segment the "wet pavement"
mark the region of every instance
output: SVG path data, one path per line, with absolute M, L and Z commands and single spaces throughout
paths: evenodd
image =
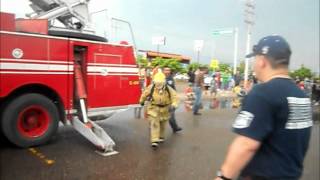
M 111 136 L 117 144 L 116 149 L 121 153 L 108 157 L 104 157 L 94 152 L 96 148 L 74 130 L 70 127 L 61 127 L 57 136 L 48 144 L 43 146 L 27 149 L 19 149 L 12 146 L 8 143 L 2 143 L 0 165 L 1 170 L 0 175 L 0 180 L 49 180 L 53 179 L 78 180 L 170 180 L 209 180 L 214 178 L 216 170 L 220 167 L 230 142 L 234 136 L 230 131 L 231 124 L 237 113 L 237 109 L 232 108 L 232 99 L 223 99 L 218 98 L 215 102 L 206 100 L 202 112 L 202 116 L 193 117 L 191 112 L 187 112 L 181 105 L 176 114 L 178 122 L 183 129 L 181 133 L 173 134 L 169 126 L 166 133 L 166 141 L 155 151 L 149 146 L 148 123 L 144 118 L 139 119 L 135 118 L 133 110 L 123 112 L 99 123 Z M 319 123 L 316 123 L 313 128 L 310 146 L 305 162 L 305 168 L 303 180 L 319 180 Z

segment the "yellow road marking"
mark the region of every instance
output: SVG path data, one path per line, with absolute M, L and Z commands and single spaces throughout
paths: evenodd
M 36 157 L 37 157 L 43 162 L 47 165 L 52 165 L 56 162 L 53 160 L 49 159 L 43 154 L 41 152 L 34 148 L 30 148 L 28 149 L 30 153 Z
M 49 165 L 54 164 L 56 162 L 53 160 L 46 159 L 46 163 Z

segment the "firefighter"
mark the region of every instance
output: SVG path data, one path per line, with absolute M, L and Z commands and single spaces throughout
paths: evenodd
M 148 119 L 150 123 L 150 135 L 151 145 L 153 148 L 157 148 L 159 143 L 162 143 L 164 140 L 165 130 L 166 124 L 170 117 L 170 111 L 174 111 L 178 105 L 178 100 L 177 96 L 176 91 L 166 84 L 166 78 L 164 74 L 160 71 L 154 75 L 153 80 L 153 84 L 149 85 L 146 89 L 142 94 L 140 99 L 140 103 L 143 107 L 146 100 L 148 103 L 146 107 L 147 111 Z

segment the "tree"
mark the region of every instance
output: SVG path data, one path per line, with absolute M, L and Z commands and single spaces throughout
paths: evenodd
M 221 72 L 230 73 L 231 71 L 231 66 L 228 64 L 224 63 L 220 63 L 219 66 L 220 73 Z
M 148 65 L 148 60 L 144 57 L 142 55 L 138 55 L 137 60 L 137 62 L 140 68 L 146 68 Z
M 189 70 L 194 71 L 198 69 L 201 65 L 202 64 L 196 63 L 192 63 L 188 65 L 187 68 Z
M 185 69 L 184 69 L 179 61 L 179 60 L 173 58 L 171 59 L 165 59 L 158 57 L 154 59 L 153 59 L 151 63 L 151 65 L 153 68 L 158 66 L 159 67 L 163 68 L 164 67 L 168 67 L 173 71 L 171 72 L 175 72 L 184 73 L 185 71 Z
M 209 65 L 205 64 L 196 63 L 192 63 L 188 65 L 187 69 L 190 70 L 195 71 L 199 68 L 209 69 Z
M 148 59 L 140 55 L 138 55 L 137 60 L 137 62 L 140 68 L 153 68 L 158 67 L 162 68 L 165 67 L 169 67 L 172 71 L 173 72 L 186 73 L 186 69 L 182 67 L 182 64 L 178 61 L 180 60 L 174 59 L 164 59 L 159 57 L 155 58 L 149 63 Z
M 238 67 L 237 66 L 237 70 L 241 73 L 239 74 L 244 74 L 245 68 L 245 61 L 241 61 Z
M 312 73 L 311 70 L 305 67 L 303 66 L 305 65 L 300 65 L 302 66 L 298 69 L 290 73 L 290 76 L 293 78 L 297 78 L 297 77 L 302 80 L 303 79 L 307 78 L 311 78 L 312 77 Z

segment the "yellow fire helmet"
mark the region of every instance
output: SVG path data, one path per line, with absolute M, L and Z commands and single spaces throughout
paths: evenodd
M 166 76 L 161 72 L 157 72 L 153 77 L 154 84 L 155 83 L 165 83 L 166 81 Z

